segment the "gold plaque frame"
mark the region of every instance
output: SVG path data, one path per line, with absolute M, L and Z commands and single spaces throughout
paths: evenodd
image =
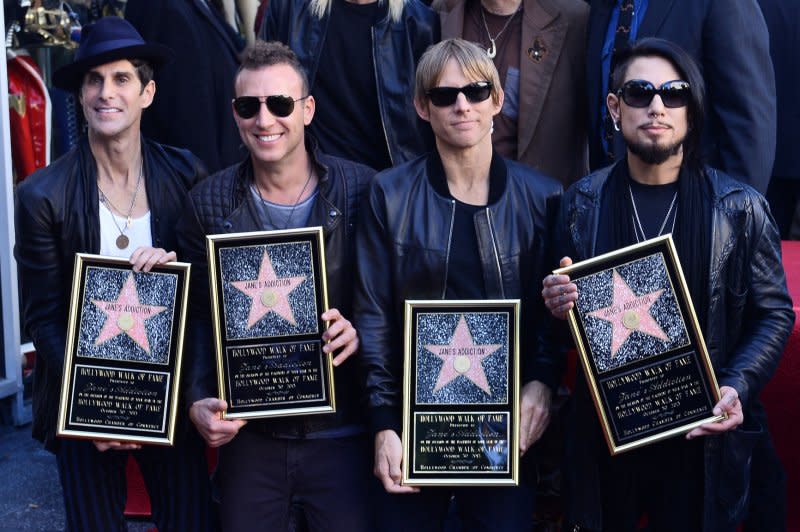
M 409 300 L 405 302 L 404 349 L 402 458 L 402 484 L 412 486 L 517 486 L 519 481 L 519 352 L 520 300 Z M 442 380 L 449 363 L 453 371 L 447 370 L 447 383 Z M 459 347 L 462 342 L 470 344 Z
M 668 234 L 555 270 L 553 274 L 567 274 L 579 287 L 578 300 L 567 316 L 570 328 L 610 453 L 614 455 L 685 433 L 703 424 L 721 420 L 711 412 L 720 397 L 718 385 L 672 238 Z
M 321 336 L 327 325 L 319 316 L 328 309 L 328 303 L 323 232 L 321 226 L 287 230 L 209 235 L 207 241 L 213 332 L 215 343 L 219 396 L 229 404 L 223 417 L 248 419 L 329 413 L 336 410 L 332 355 L 323 353 Z
M 153 267 L 150 272 L 134 272 L 128 260 L 80 253 L 75 258 L 57 430 L 57 435 L 63 437 L 151 444 L 170 446 L 174 444 L 175 428 L 179 397 L 183 342 L 191 264 L 174 262 Z

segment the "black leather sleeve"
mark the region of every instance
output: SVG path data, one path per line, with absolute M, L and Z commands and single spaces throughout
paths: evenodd
M 743 269 L 741 276 L 745 291 L 734 290 L 728 293 L 728 308 L 741 319 L 742 328 L 728 330 L 729 336 L 738 336 L 739 340 L 717 373 L 720 386 L 730 386 L 736 389 L 744 405 L 752 398 L 756 398 L 776 370 L 795 319 L 792 302 L 787 289 L 780 249 L 780 239 L 776 226 L 769 213 L 766 201 L 762 196 L 752 194 L 752 212 L 746 247 L 748 252 L 741 262 Z M 711 328 L 720 324 L 710 324 Z
M 527 322 L 523 322 L 523 332 L 530 336 L 530 340 L 535 347 L 532 359 L 524 361 L 522 367 L 522 383 L 534 380 L 541 381 L 553 390 L 557 388 L 565 367 L 566 346 L 564 341 L 567 336 L 566 323 L 554 318 L 545 306 L 541 291 L 543 278 L 558 266 L 553 261 L 554 236 L 561 197 L 560 189 L 547 196 L 543 213 L 544 224 L 540 228 L 542 243 L 540 251 L 530 272 L 523 273 L 531 276 L 523 306 L 527 308 Z
M 183 391 L 187 407 L 198 400 L 209 397 L 217 397 L 216 374 L 210 308 L 208 270 L 206 250 L 205 232 L 199 220 L 195 205 L 195 195 L 191 193 L 177 227 L 179 256 L 183 260 L 191 263 L 190 289 L 190 300 L 187 316 L 186 338 L 183 362 Z
M 367 203 L 363 209 L 356 242 L 357 270 L 354 307 L 354 321 L 361 337 L 359 361 L 365 376 L 366 395 L 371 429 L 375 432 L 386 429 L 393 429 L 399 432 L 401 424 L 400 403 L 400 376 L 393 366 L 399 357 L 393 356 L 399 348 L 400 335 L 395 329 L 396 320 L 392 292 L 392 243 L 386 225 L 385 197 L 379 184 L 374 179 L 369 189 Z
M 15 226 L 16 236 L 15 255 L 19 271 L 24 324 L 37 349 L 37 359 L 45 363 L 51 370 L 60 374 L 63 366 L 66 337 L 67 312 L 65 294 L 70 288 L 62 285 L 68 273 L 62 271 L 61 262 L 58 223 L 58 206 L 52 202 L 46 193 L 32 179 L 18 186 L 15 202 Z

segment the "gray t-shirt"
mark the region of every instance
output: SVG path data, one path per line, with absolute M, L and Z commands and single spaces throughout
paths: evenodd
M 251 184 L 250 188 L 259 210 L 262 225 L 265 230 L 282 230 L 306 227 L 309 219 L 312 208 L 318 194 L 318 189 L 315 189 L 309 197 L 296 205 L 282 205 L 273 203 L 263 199 L 255 187 Z

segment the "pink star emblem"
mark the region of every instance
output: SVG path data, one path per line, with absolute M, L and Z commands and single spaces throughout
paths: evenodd
M 661 289 L 640 296 L 635 294 L 617 271 L 613 269 L 613 298 L 610 306 L 589 313 L 587 315 L 610 322 L 612 326 L 612 336 L 611 357 L 615 358 L 622 345 L 635 330 L 666 342 L 670 339 L 651 315 L 649 310 L 665 290 Z
M 307 276 L 299 276 L 278 278 L 275 272 L 268 253 L 265 248 L 257 279 L 232 282 L 231 284 L 246 295 L 252 300 L 247 323 L 247 329 L 251 328 L 269 312 L 273 312 L 288 321 L 291 325 L 296 326 L 296 322 L 287 295 L 305 280 Z
M 460 316 L 454 335 L 448 345 L 426 345 L 424 348 L 443 360 L 443 364 L 433 391 L 436 392 L 459 376 L 464 376 L 485 392 L 491 396 L 490 388 L 481 362 L 503 346 L 501 344 L 479 345 L 475 344 L 463 315 Z
M 149 355 L 150 347 L 144 321 L 168 309 L 163 306 L 145 305 L 140 302 L 132 271 L 128 276 L 116 300 L 108 301 L 92 300 L 93 304 L 97 306 L 106 316 L 103 326 L 95 342 L 96 346 L 108 341 L 121 334 L 126 334 Z

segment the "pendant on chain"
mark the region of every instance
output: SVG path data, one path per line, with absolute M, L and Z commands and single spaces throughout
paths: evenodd
M 129 243 L 129 238 L 124 234 L 120 234 L 116 239 L 115 243 L 118 249 L 125 249 L 128 247 Z
M 494 59 L 496 56 L 497 51 L 496 48 L 495 40 L 490 38 L 490 40 L 489 38 L 491 44 L 490 48 L 487 48 L 487 54 L 490 59 Z

